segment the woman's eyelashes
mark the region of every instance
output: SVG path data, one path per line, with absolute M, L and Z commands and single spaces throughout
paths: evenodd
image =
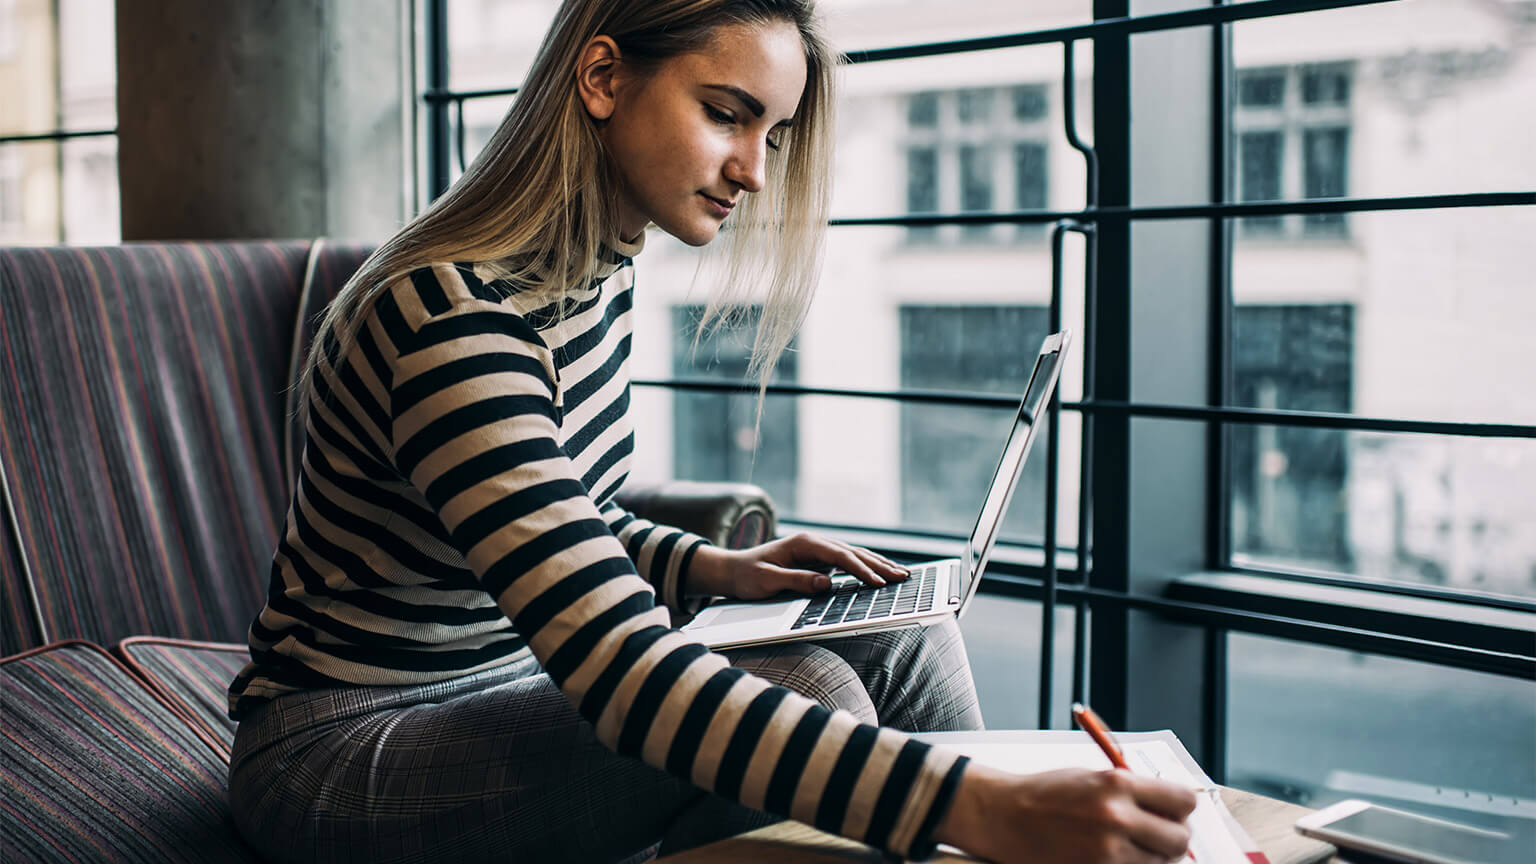
M 707 116 L 713 121 L 722 125 L 736 125 L 736 117 L 729 112 L 718 108 L 708 102 L 702 103 Z M 775 138 L 766 138 L 766 144 L 771 150 L 778 151 L 781 145 Z

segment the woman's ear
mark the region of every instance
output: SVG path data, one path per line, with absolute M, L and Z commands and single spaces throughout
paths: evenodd
M 589 40 L 582 50 L 577 67 L 576 80 L 577 89 L 588 113 L 595 120 L 604 121 L 610 118 L 615 108 L 614 84 L 620 53 L 617 45 L 611 37 L 599 35 Z

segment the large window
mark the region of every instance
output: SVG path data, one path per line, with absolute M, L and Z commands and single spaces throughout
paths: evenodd
M 1217 777 L 1313 804 L 1354 793 L 1408 807 L 1432 778 L 1461 789 L 1536 797 L 1536 464 L 1536 349 L 1523 322 L 1536 319 L 1528 238 L 1536 236 L 1535 69 L 1530 49 L 1536 3 L 1412 0 L 1225 3 L 1160 14 L 1122 0 L 913 0 L 899 4 L 822 0 L 832 35 L 853 61 L 843 71 L 831 231 L 823 285 L 778 381 L 797 385 L 769 396 L 760 437 L 741 432 L 750 394 L 708 393 L 670 378 L 740 374 L 745 348 L 707 342 L 688 360 L 677 340 L 709 280 L 694 278 L 696 253 L 654 231 L 637 266 L 635 370 L 654 416 L 636 421 L 672 435 L 651 461 L 678 476 L 744 477 L 743 463 L 779 499 L 781 519 L 917 557 L 962 537 L 1051 308 L 1079 334 L 1062 381 L 1058 464 L 1049 465 L 1043 440 L 1032 455 L 1005 540 L 983 584 L 998 614 L 967 626 L 987 669 L 979 685 L 1009 724 L 1064 725 L 1063 712 L 1020 713 L 1086 696 L 1118 726 L 1174 729 Z M 555 6 L 552 0 L 481 0 L 452 5 L 453 64 L 441 87 L 464 92 L 515 87 Z M 433 96 L 472 130 L 491 128 L 510 96 Z M 1480 717 L 1478 733 L 1427 739 L 1425 730 L 1440 717 Z M 1369 725 L 1331 711 L 1380 703 L 1393 716 Z M 1073 214 L 1058 255 L 1044 211 Z M 1050 560 L 1041 541 L 1050 516 L 1065 554 Z M 1458 760 L 1488 774 L 1480 784 L 1450 769 Z M 1049 701 L 998 698 L 1032 686 Z M 1421 765 L 1429 740 L 1445 749 Z M 1050 641 L 1041 622 L 1062 619 Z M 1048 468 L 1058 495 L 1042 494 Z
M 0 101 L 0 244 L 109 243 L 120 238 L 116 152 L 116 79 L 113 0 L 63 0 L 53 3 L 0 1 L 0 93 L 7 94 Z

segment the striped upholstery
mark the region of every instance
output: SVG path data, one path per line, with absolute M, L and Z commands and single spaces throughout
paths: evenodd
M 241 640 L 260 601 L 289 489 L 282 470 L 283 406 L 294 320 L 308 244 L 251 242 L 0 249 L 0 346 L 6 365 L 0 375 L 0 448 L 9 498 L 16 508 L 20 545 L 35 583 L 45 639 L 82 638 L 105 644 L 141 633 L 217 641 Z
M 125 668 L 100 649 L 77 641 L 31 652 L 0 662 L 0 683 L 5 709 L 0 715 L 0 834 L 0 860 L 19 862 L 88 861 L 163 862 L 253 862 L 257 859 L 235 832 L 226 798 L 227 768 L 223 757 L 134 681 Z
M 156 696 L 217 740 L 226 756 L 230 751 L 236 724 L 227 717 L 228 685 L 251 656 L 245 644 L 206 643 L 151 637 L 134 637 L 119 643 L 115 650 L 129 669 L 149 686 Z
M 303 288 L 293 330 L 289 380 L 296 384 L 318 328 L 318 322 L 326 307 L 374 249 L 373 245 L 339 243 L 320 237 L 313 245 L 307 263 Z M 299 403 L 297 387 L 289 388 L 284 408 L 288 422 L 284 454 L 285 476 L 296 483 L 304 439 L 304 429 L 298 413 Z
M 0 496 L 5 496 L 4 507 L 0 512 L 0 552 L 0 658 L 44 643 L 42 635 L 36 624 L 28 575 L 13 533 L 12 512 L 6 491 L 0 487 Z

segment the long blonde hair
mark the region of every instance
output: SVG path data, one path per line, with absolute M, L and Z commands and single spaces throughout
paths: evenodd
M 433 204 L 372 253 L 325 310 L 300 380 L 300 406 L 307 406 L 321 353 L 345 356 L 368 305 L 398 279 L 421 266 L 449 261 L 487 265 L 495 274 L 560 301 L 568 293 L 586 287 L 596 274 L 601 245 L 617 236 L 616 173 L 574 84 L 580 52 L 593 36 L 607 35 L 616 41 L 623 61 L 645 72 L 669 58 L 702 49 L 721 25 L 786 21 L 801 33 L 807 67 L 806 87 L 779 155 L 768 163 L 763 191 L 744 196 L 733 214 L 734 225 L 720 233 L 723 283 L 710 293 L 701 327 L 722 323 L 757 297 L 764 298 L 750 370 L 764 388 L 778 359 L 800 325 L 819 277 L 829 197 L 836 56 L 824 40 L 811 0 L 566 0 L 558 11 L 514 103 L 487 145 L 456 183 Z

